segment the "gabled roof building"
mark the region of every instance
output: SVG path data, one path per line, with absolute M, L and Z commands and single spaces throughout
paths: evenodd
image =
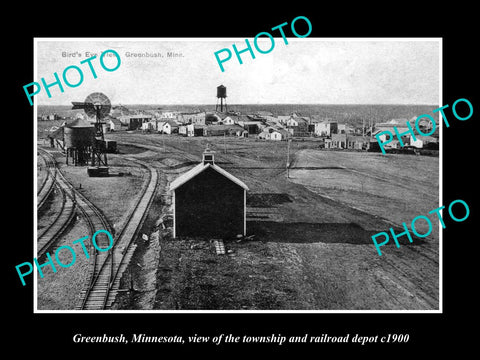
M 246 194 L 248 187 L 242 181 L 215 164 L 214 153 L 208 150 L 204 152 L 202 162 L 178 177 L 169 185 L 172 192 L 173 212 L 173 237 L 197 237 L 226 238 L 239 234 L 246 235 Z

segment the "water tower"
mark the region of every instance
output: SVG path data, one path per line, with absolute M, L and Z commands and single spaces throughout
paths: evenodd
M 225 100 L 225 111 L 227 111 L 226 97 L 227 97 L 226 91 L 226 87 L 222 85 L 221 85 L 217 87 L 217 98 L 216 111 L 218 111 L 218 105 L 219 107 L 218 100 L 219 98 L 220 100 L 220 112 L 223 112 L 223 104 Z
M 73 164 L 82 166 L 87 164 L 91 157 L 90 154 L 94 146 L 95 138 L 95 127 L 88 122 L 82 119 L 78 119 L 64 126 L 64 140 L 66 151 L 66 163 L 68 166 L 70 158 Z

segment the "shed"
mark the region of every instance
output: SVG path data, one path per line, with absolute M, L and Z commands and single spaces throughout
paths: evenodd
M 118 131 L 122 129 L 122 124 L 120 120 L 116 118 L 111 117 L 108 121 L 109 125 L 109 131 Z
M 214 152 L 204 151 L 202 162 L 178 177 L 169 185 L 172 192 L 173 212 L 173 237 L 186 236 L 193 236 L 223 238 L 240 234 L 246 235 L 246 193 L 249 189 L 243 182 L 214 163 Z
M 163 124 L 162 131 L 163 133 L 167 134 L 171 134 L 177 132 L 178 132 L 179 125 L 174 121 L 170 120 L 168 120 Z
M 151 120 L 152 119 L 152 115 L 144 114 L 135 114 L 133 115 L 124 115 L 119 117 L 121 123 L 126 125 L 129 131 L 130 130 L 135 130 L 140 129 L 142 128 L 142 124 Z

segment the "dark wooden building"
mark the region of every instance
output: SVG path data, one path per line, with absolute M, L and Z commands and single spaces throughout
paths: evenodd
M 170 189 L 173 193 L 173 237 L 188 236 L 203 236 L 215 238 L 223 238 L 240 234 L 246 235 L 246 192 L 248 188 L 244 183 L 214 163 L 214 154 L 207 151 L 203 155 L 203 161 L 192 169 L 181 175 L 171 183 Z

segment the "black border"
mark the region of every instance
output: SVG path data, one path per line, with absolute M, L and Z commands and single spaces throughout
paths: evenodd
M 475 127 L 478 111 L 478 96 L 472 89 L 478 74 L 476 65 L 473 9 L 465 5 L 424 9 L 405 3 L 398 3 L 380 8 L 374 6 L 341 4 L 337 8 L 319 3 L 313 8 L 301 5 L 287 4 L 266 5 L 262 10 L 242 3 L 219 3 L 208 9 L 204 3 L 195 8 L 185 3 L 182 9 L 166 8 L 159 4 L 132 5 L 122 9 L 108 7 L 101 16 L 85 15 L 91 8 L 79 4 L 78 8 L 66 10 L 63 14 L 53 13 L 53 9 L 21 11 L 23 24 L 6 33 L 9 37 L 4 67 L 12 78 L 8 88 L 8 97 L 16 103 L 11 121 L 4 122 L 8 141 L 4 153 L 8 165 L 4 175 L 8 182 L 4 189 L 6 195 L 4 205 L 10 209 L 4 228 L 7 232 L 3 266 L 8 285 L 6 296 L 8 304 L 3 310 L 8 318 L 6 345 L 21 352 L 41 353 L 51 349 L 69 347 L 86 355 L 102 347 L 142 354 L 142 350 L 156 350 L 160 353 L 166 348 L 180 352 L 187 349 L 197 352 L 232 351 L 266 349 L 274 352 L 291 350 L 295 354 L 302 350 L 332 351 L 338 354 L 345 349 L 364 352 L 377 351 L 386 356 L 421 349 L 430 355 L 447 348 L 465 349 L 472 331 L 466 328 L 471 311 L 475 311 L 474 278 L 475 234 L 472 230 L 476 209 L 473 197 L 473 183 L 475 179 Z M 22 86 L 33 81 L 33 37 L 236 37 L 253 38 L 256 34 L 301 15 L 308 17 L 313 25 L 312 37 L 443 37 L 443 104 L 451 104 L 458 98 L 469 98 L 475 110 L 473 118 L 463 122 L 452 120 L 451 127 L 443 131 L 443 205 L 460 198 L 470 205 L 470 217 L 463 223 L 448 222 L 443 237 L 443 314 L 158 314 L 33 314 L 33 286 L 21 287 L 14 266 L 30 258 L 33 251 L 30 240 L 33 236 L 33 208 L 31 196 L 33 189 L 32 157 L 33 153 L 33 111 L 26 101 Z M 410 333 L 410 342 L 398 346 L 377 344 L 369 346 L 316 344 L 312 345 L 233 345 L 217 347 L 213 345 L 179 346 L 160 344 L 91 344 L 85 345 L 73 344 L 72 337 L 78 333 L 89 335 L 111 335 L 141 333 L 153 335 L 215 335 L 219 333 L 231 333 L 237 336 L 282 334 L 286 335 L 323 334 L 338 335 L 353 334 L 370 335 L 396 333 Z M 101 11 L 96 6 L 93 13 Z

